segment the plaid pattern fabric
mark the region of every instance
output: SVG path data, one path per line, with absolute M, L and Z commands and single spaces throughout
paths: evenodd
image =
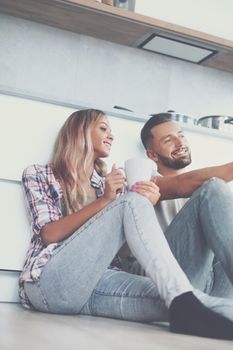
M 31 227 L 33 235 L 32 237 L 30 246 L 26 255 L 26 259 L 24 265 L 19 281 L 19 295 L 23 305 L 26 307 L 31 307 L 24 290 L 24 281 L 34 281 L 38 280 L 43 268 L 52 255 L 54 250 L 63 243 L 56 243 L 50 244 L 46 247 L 43 243 L 40 234 L 40 229 L 46 224 L 58 220 L 63 216 L 62 209 L 62 190 L 58 181 L 55 177 L 52 168 L 48 165 L 44 166 L 36 165 L 32 165 L 25 169 L 23 173 L 22 181 L 29 215 L 29 219 L 31 223 Z M 101 197 L 104 192 L 104 178 L 98 175 L 98 173 L 94 170 L 91 180 L 91 184 L 96 190 L 96 194 L 97 198 Z

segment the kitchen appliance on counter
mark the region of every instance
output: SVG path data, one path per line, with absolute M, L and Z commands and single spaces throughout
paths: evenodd
M 212 115 L 208 116 L 205 116 L 198 119 L 197 124 L 198 125 L 214 129 L 217 129 L 222 131 L 233 132 L 233 117 L 229 116 L 219 115 Z
M 194 117 L 184 114 L 178 113 L 172 110 L 167 111 L 168 114 L 170 114 L 172 119 L 178 122 L 185 123 L 191 125 L 196 125 L 197 123 L 197 119 Z

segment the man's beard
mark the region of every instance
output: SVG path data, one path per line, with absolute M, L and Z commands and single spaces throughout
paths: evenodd
M 182 169 L 191 164 L 191 155 L 190 151 L 188 155 L 186 158 L 176 159 L 171 159 L 167 157 L 165 157 L 157 153 L 156 153 L 159 159 L 160 163 L 167 167 L 168 168 L 174 169 L 177 170 Z

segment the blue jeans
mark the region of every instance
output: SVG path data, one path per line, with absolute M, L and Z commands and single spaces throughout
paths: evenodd
M 172 254 L 154 213 L 154 208 L 148 199 L 136 193 L 130 192 L 113 202 L 89 220 L 63 243 L 53 254 L 50 260 L 44 267 L 39 281 L 32 283 L 25 282 L 25 289 L 30 301 L 35 308 L 46 312 L 77 314 L 84 310 L 88 302 L 88 309 L 97 309 L 99 315 L 105 314 L 111 317 L 120 317 L 132 320 L 154 320 L 157 314 L 156 304 L 160 296 L 168 307 L 173 299 L 177 296 L 193 289 L 189 281 Z M 116 254 L 126 239 L 130 248 L 151 278 L 141 276 L 131 275 L 125 272 L 106 270 Z
M 233 196 L 228 186 L 222 180 L 216 179 L 211 179 L 196 191 L 174 219 L 168 228 L 165 233 L 166 238 L 173 253 L 183 270 L 186 274 L 194 287 L 212 296 L 233 298 L 233 200 Z
M 25 289 L 29 299 L 36 309 L 47 312 L 76 314 L 80 313 L 146 322 L 168 320 L 167 307 L 174 297 L 192 288 L 171 254 L 163 234 L 156 220 L 153 208 L 147 199 L 136 194 L 129 193 L 108 206 L 84 225 L 58 248 L 51 259 L 44 268 L 40 280 L 34 283 L 26 282 Z M 195 192 L 188 203 L 177 216 L 166 232 L 168 238 L 175 241 L 175 236 L 186 233 L 184 240 L 180 246 L 175 244 L 174 252 L 181 256 L 186 252 L 180 262 L 193 279 L 194 285 L 204 291 L 205 279 L 209 274 L 213 258 L 213 249 L 222 250 L 216 256 L 233 282 L 232 268 L 233 264 L 232 248 L 233 244 L 231 212 L 233 208 L 233 201 L 223 182 L 218 179 L 207 183 Z M 150 277 L 137 276 L 122 271 L 108 270 L 107 266 L 124 242 L 125 237 L 134 254 Z M 193 250 L 193 236 L 197 242 Z M 207 241 L 210 235 L 211 251 Z

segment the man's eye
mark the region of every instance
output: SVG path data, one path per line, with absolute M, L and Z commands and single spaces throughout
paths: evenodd
M 168 143 L 172 140 L 171 139 L 168 139 L 164 140 L 164 143 Z

